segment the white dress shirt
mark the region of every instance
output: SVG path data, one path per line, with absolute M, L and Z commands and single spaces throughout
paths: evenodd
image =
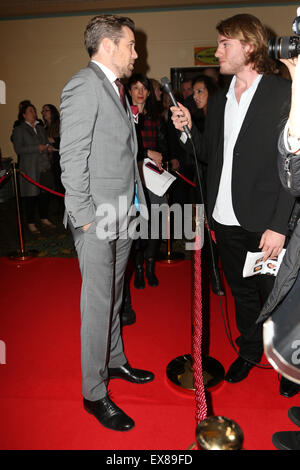
M 36 125 L 39 124 L 39 121 L 36 120 L 33 126 L 29 121 L 25 121 L 25 123 L 32 127 L 35 133 L 37 134 Z
M 250 87 L 242 93 L 239 103 L 237 100 L 234 89 L 236 81 L 235 75 L 232 80 L 226 96 L 227 100 L 225 108 L 224 125 L 224 143 L 223 164 L 218 193 L 213 213 L 213 217 L 219 224 L 239 226 L 240 224 L 235 215 L 232 202 L 232 175 L 233 151 L 242 125 L 250 104 L 259 83 L 263 75 L 258 75 Z
M 118 88 L 115 82 L 115 81 L 118 77 L 107 67 L 101 63 L 95 60 L 91 60 L 91 62 L 95 63 L 103 72 L 112 85 L 118 96 L 120 97 Z

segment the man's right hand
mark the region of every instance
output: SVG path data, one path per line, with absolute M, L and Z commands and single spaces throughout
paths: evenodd
M 171 118 L 176 129 L 182 132 L 184 131 L 184 127 L 186 124 L 190 130 L 192 127 L 192 122 L 191 115 L 188 109 L 185 107 L 180 103 L 178 103 L 178 107 L 174 106 L 170 107 L 172 114 Z

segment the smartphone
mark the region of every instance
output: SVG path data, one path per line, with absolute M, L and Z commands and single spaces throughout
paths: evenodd
M 148 162 L 144 165 L 148 168 L 154 171 L 159 174 L 161 174 L 165 171 L 162 169 L 160 170 L 156 165 L 150 162 Z

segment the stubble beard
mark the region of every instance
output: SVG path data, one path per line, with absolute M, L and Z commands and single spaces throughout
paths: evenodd
M 220 67 L 220 73 L 224 75 L 236 75 L 244 71 L 246 66 L 246 61 L 245 57 L 239 61 L 237 61 L 233 63 L 227 63 Z
M 131 77 L 132 74 L 134 70 L 134 64 L 130 63 L 127 68 L 125 72 L 124 73 L 124 78 L 128 78 Z

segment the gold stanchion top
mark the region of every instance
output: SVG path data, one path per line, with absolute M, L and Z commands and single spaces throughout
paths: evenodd
M 196 434 L 197 441 L 202 450 L 240 450 L 243 442 L 243 433 L 239 425 L 232 420 L 221 416 L 213 416 L 215 417 L 210 417 L 202 421 L 197 425 Z

